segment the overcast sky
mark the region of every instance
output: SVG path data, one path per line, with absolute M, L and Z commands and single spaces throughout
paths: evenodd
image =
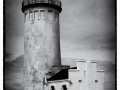
M 101 60 L 114 61 L 115 59 L 115 43 L 116 45 L 115 36 L 115 0 L 61 0 L 62 2 L 62 11 L 60 14 L 60 33 L 61 39 L 60 37 L 61 45 L 61 52 L 62 58 L 73 58 L 86 59 L 90 60 L 92 59 L 97 60 Z M 6 40 L 6 52 L 13 53 L 13 57 L 18 57 L 24 53 L 24 15 L 21 10 L 21 6 L 22 0 L 5 0 L 5 20 Z

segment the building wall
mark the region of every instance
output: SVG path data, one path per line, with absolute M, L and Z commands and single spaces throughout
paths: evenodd
M 65 84 L 68 89 L 69 90 L 69 87 L 70 85 L 68 81 L 56 81 L 58 82 L 50 83 L 49 84 L 47 90 L 52 90 L 51 87 L 52 86 L 56 87 L 55 88 L 55 90 L 64 90 L 62 88 L 63 84 L 64 86 Z
M 103 87 L 104 83 L 103 80 L 104 82 L 104 72 L 102 71 L 97 71 L 97 76 L 98 82 L 96 82 L 97 86 L 96 84 L 97 88 L 97 90 L 104 90 L 104 85 Z
M 43 79 L 46 72 L 52 71 L 52 66 L 57 65 L 61 65 L 60 48 L 60 38 L 59 29 L 60 31 L 59 22 L 59 12 L 55 9 L 48 7 L 38 7 L 34 8 L 30 8 L 24 12 L 25 16 L 25 28 L 24 51 L 24 74 L 25 88 L 26 86 L 25 90 L 33 90 L 34 87 L 34 90 L 43 90 L 43 87 L 40 86 L 43 86 Z

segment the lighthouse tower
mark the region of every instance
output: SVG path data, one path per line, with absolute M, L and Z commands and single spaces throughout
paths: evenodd
M 22 11 L 24 14 L 24 26 L 25 30 L 24 41 L 24 79 L 24 90 L 44 90 L 43 84 L 44 80 L 45 73 L 51 72 L 52 70 L 52 66 L 58 65 L 59 67 L 61 64 L 60 45 L 60 36 L 59 32 L 60 32 L 59 18 L 59 14 L 62 10 L 61 5 L 61 1 L 57 0 L 24 0 L 22 3 Z

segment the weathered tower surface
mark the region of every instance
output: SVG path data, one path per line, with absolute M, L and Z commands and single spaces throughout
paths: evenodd
M 25 28 L 24 43 L 24 82 L 24 90 L 44 90 L 43 83 L 44 76 L 46 72 L 50 72 L 52 70 L 52 66 L 57 65 L 61 65 L 60 46 L 60 36 L 59 32 L 60 28 L 59 23 L 59 14 L 62 10 L 61 5 L 61 1 L 57 0 L 24 0 L 22 3 L 22 11 L 24 14 L 24 24 Z

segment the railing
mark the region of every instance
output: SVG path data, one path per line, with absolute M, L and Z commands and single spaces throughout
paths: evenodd
M 22 7 L 26 6 L 30 4 L 43 3 L 47 3 L 56 5 L 60 7 L 61 7 L 61 1 L 59 0 L 23 0 L 22 5 Z

